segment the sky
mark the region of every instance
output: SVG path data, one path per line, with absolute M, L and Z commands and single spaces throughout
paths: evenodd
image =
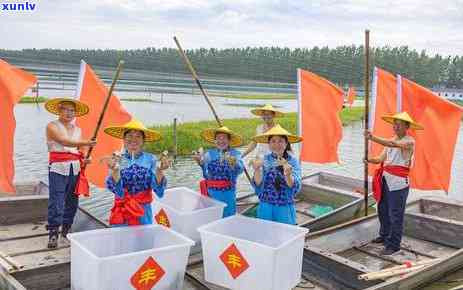
M 40 0 L 14 1 L 0 0 L 0 4 L 9 3 L 36 3 L 35 11 L 5 11 L 0 9 L 0 47 L 8 49 L 37 48 L 111 48 L 124 49 L 152 47 L 174 47 L 173 36 L 177 36 L 185 48 L 213 47 L 220 48 L 255 46 L 305 47 L 322 46 L 335 47 L 339 45 L 364 44 L 364 29 L 371 30 L 370 42 L 372 46 L 396 46 L 407 45 L 412 48 L 445 55 L 463 55 L 463 0 L 339 0 L 288 1 L 268 0 L 92 0 Z

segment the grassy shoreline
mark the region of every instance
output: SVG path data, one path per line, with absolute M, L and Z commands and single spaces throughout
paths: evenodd
M 47 101 L 49 99 L 46 97 L 38 97 L 36 100 L 36 97 L 24 96 L 24 98 L 23 96 L 19 102 L 21 104 L 39 103 L 43 103 Z
M 120 101 L 135 102 L 157 102 L 154 100 L 149 98 L 143 97 L 133 97 L 129 98 L 120 98 Z
M 216 121 L 202 121 L 200 122 L 189 122 L 178 125 L 177 130 L 178 155 L 189 155 L 194 150 L 196 150 L 200 147 L 210 147 L 210 145 L 202 141 L 200 137 L 200 132 L 206 128 L 216 127 Z M 227 119 L 223 120 L 224 125 L 238 133 L 243 137 L 245 145 L 249 143 L 251 139 L 255 134 L 255 129 L 262 121 L 258 118 L 239 118 L 235 119 Z M 159 142 L 152 144 L 147 143 L 145 149 L 149 152 L 157 154 L 166 150 L 172 153 L 174 148 L 173 137 L 173 125 L 165 125 L 163 126 L 151 126 L 151 128 L 161 132 L 163 139 Z M 345 108 L 341 113 L 341 119 L 344 126 L 363 119 L 364 107 Z M 278 118 L 278 123 L 291 132 L 295 133 L 297 129 L 297 113 L 288 113 L 282 118 Z
M 237 95 L 231 94 L 227 94 L 229 95 L 215 95 L 213 96 L 220 97 L 234 99 L 258 100 L 281 100 L 296 99 L 296 95 L 292 94 L 235 94 Z

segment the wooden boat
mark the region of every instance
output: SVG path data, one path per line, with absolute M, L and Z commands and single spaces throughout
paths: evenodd
M 17 194 L 13 196 L 0 195 L 0 289 L 10 290 L 39 289 L 60 289 L 70 286 L 70 253 L 69 244 L 60 242 L 58 249 L 46 249 L 48 234 L 45 228 L 47 215 L 48 195 L 48 186 L 41 182 L 36 183 L 22 184 L 17 185 Z M 84 209 L 79 208 L 72 231 L 81 231 L 106 227 L 103 223 L 89 214 Z
M 302 189 L 296 198 L 296 205 L 297 224 L 301 226 L 306 227 L 313 232 L 351 220 L 364 214 L 365 205 L 363 191 L 363 180 L 325 172 L 318 172 L 302 178 Z M 248 209 L 244 209 L 243 214 L 249 216 L 255 216 L 255 207 Z M 251 197 L 245 200 L 240 204 L 248 204 L 257 203 L 257 197 Z M 371 206 L 374 202 L 371 192 L 367 203 Z
M 303 276 L 311 282 L 315 289 L 356 289 L 379 290 L 406 289 L 416 289 L 460 268 L 463 264 L 463 203 L 443 197 L 423 198 L 409 204 L 406 211 L 404 225 L 404 233 L 401 252 L 390 256 L 381 256 L 379 253 L 382 248 L 377 244 L 370 243 L 378 235 L 379 223 L 376 215 L 366 217 L 308 235 L 304 252 Z M 360 274 L 377 271 L 401 264 L 405 261 L 419 261 L 440 258 L 438 262 L 411 273 L 382 280 L 366 281 L 357 279 Z

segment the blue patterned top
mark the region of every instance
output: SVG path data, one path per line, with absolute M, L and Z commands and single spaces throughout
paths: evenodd
M 301 169 L 298 160 L 289 153 L 287 162 L 292 166 L 292 174 L 294 181 L 292 188 L 288 186 L 282 169 L 278 169 L 277 155 L 273 153 L 264 156 L 262 182 L 258 187 L 253 181 L 253 186 L 260 201 L 278 205 L 286 205 L 294 203 L 294 196 L 301 190 Z
M 223 151 L 216 148 L 214 148 L 206 151 L 203 162 L 201 166 L 203 173 L 203 177 L 207 180 L 229 180 L 232 184 L 232 188 L 235 187 L 238 176 L 243 172 L 244 168 L 244 164 L 239 151 L 235 149 L 231 149 L 227 151 L 230 155 L 236 158 L 236 164 L 234 168 L 230 166 L 227 160 L 223 159 Z M 220 190 L 227 190 L 231 188 L 225 188 Z
M 124 195 L 124 190 L 126 187 L 130 195 L 131 194 L 141 192 L 151 187 L 158 197 L 162 197 L 166 186 L 166 180 L 165 176 L 159 184 L 157 181 L 156 174 L 155 174 L 157 158 L 150 153 L 142 152 L 132 159 L 126 151 L 122 156 L 128 161 L 128 165 L 121 169 L 121 177 L 117 183 L 115 183 L 111 175 L 108 176 L 106 182 L 107 188 L 117 196 L 122 198 Z

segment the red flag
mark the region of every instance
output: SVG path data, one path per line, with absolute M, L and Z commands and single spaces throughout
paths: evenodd
M 350 86 L 347 93 L 347 102 L 351 108 L 355 100 L 356 96 L 356 91 L 354 87 L 352 86 Z
M 370 129 L 373 135 L 388 138 L 392 138 L 394 134 L 392 126 L 381 119 L 382 116 L 387 115 L 394 115 L 397 111 L 397 82 L 396 77 L 388 72 L 376 67 L 374 71 L 372 105 L 370 113 Z M 381 154 L 384 148 L 383 146 L 374 142 L 370 142 L 369 153 L 370 157 L 375 157 Z M 369 175 L 373 175 L 377 165 L 369 164 Z
M 0 192 L 13 193 L 15 192 L 15 188 L 13 184 L 14 176 L 14 162 L 13 158 L 14 148 L 14 134 L 16 126 L 16 123 L 14 115 L 14 106 L 18 103 L 25 92 L 37 82 L 37 78 L 33 75 L 25 71 L 15 67 L 0 59 L 0 144 Z
M 453 156 L 463 113 L 463 108 L 444 99 L 438 96 L 431 91 L 409 80 L 399 77 L 399 85 L 401 82 L 402 104 L 402 110 L 408 112 L 413 119 L 424 127 L 424 130 L 414 132 L 410 129 L 410 134 L 414 137 L 416 142 L 414 158 L 414 164 L 411 170 L 410 177 L 411 187 L 423 190 L 443 190 L 448 192 L 450 181 Z
M 342 123 L 340 119 L 339 114 L 343 106 L 344 92 L 334 84 L 319 76 L 308 71 L 298 69 L 299 114 L 300 133 L 306 141 L 302 143 L 300 161 L 321 163 L 338 162 L 338 145 L 342 137 Z
M 103 133 L 102 129 L 108 126 L 113 125 L 123 124 L 131 120 L 131 116 L 122 105 L 117 97 L 112 95 L 108 107 L 103 120 L 101 129 L 97 137 L 97 144 L 94 148 L 92 154 L 92 163 L 87 166 L 86 175 L 89 181 L 95 185 L 102 188 L 105 187 L 105 178 L 108 173 L 106 165 L 99 162 L 102 157 L 108 156 L 113 152 L 122 148 L 122 141 Z M 98 120 L 103 108 L 104 103 L 108 93 L 108 89 L 95 73 L 91 67 L 83 61 L 81 63 L 77 96 L 81 101 L 89 105 L 91 109 L 89 114 L 77 119 L 77 124 L 82 130 L 82 134 L 87 138 L 91 138 L 94 132 Z

